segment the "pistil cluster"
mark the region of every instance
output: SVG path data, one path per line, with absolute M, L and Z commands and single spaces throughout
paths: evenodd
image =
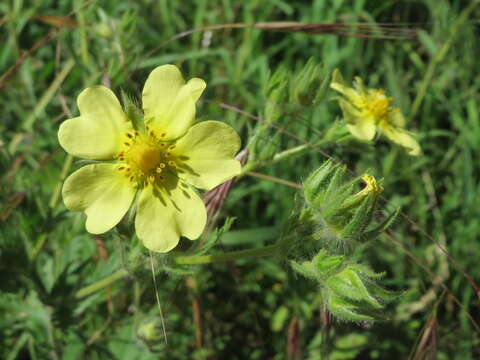
M 175 149 L 176 145 L 172 142 L 161 141 L 165 138 L 166 133 L 157 134 L 147 126 L 145 133 L 136 131 L 125 133 L 125 139 L 123 142 L 124 149 L 118 154 L 117 159 L 119 162 L 118 171 L 122 172 L 131 182 L 139 187 L 148 187 L 149 185 L 160 184 L 169 176 L 177 176 L 180 171 L 177 166 L 178 159 L 174 157 L 171 151 Z
M 388 116 L 388 111 L 399 111 L 395 108 L 390 108 L 390 104 L 394 99 L 391 97 L 386 97 L 384 90 L 370 90 L 368 95 L 365 96 L 364 101 L 364 108 L 368 114 L 377 120 L 377 123 L 386 120 Z

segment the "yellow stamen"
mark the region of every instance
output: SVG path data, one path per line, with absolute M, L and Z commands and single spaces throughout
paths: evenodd
M 394 98 L 384 96 L 384 90 L 377 90 L 372 92 L 364 98 L 364 106 L 366 111 L 378 121 L 385 119 L 390 109 L 390 104 Z

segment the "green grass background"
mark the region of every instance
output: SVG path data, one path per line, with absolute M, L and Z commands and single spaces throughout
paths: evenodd
M 0 91 L 0 358 L 7 359 L 383 359 L 430 358 L 467 360 L 480 358 L 480 339 L 468 316 L 480 321 L 479 298 L 458 267 L 476 281 L 480 281 L 480 174 L 479 55 L 478 0 L 373 1 L 284 1 L 280 0 L 216 1 L 33 1 L 8 0 L 0 3 L 0 74 L 5 74 L 21 55 L 54 28 L 33 15 L 72 15 L 79 26 L 56 29 L 53 38 L 28 56 Z M 121 88 L 138 98 L 147 75 L 156 66 L 171 62 L 180 66 L 186 78 L 197 76 L 206 80 L 208 86 L 196 111 L 202 119 L 224 120 L 240 132 L 246 145 L 256 125 L 254 120 L 217 106 L 220 101 L 259 116 L 265 116 L 265 88 L 271 72 L 281 67 L 294 75 L 310 58 L 324 65 L 325 75 L 338 66 L 347 80 L 358 74 L 372 87 L 385 88 L 408 118 L 408 128 L 417 131 L 424 155 L 411 158 L 400 148 L 380 139 L 373 147 L 353 141 L 331 144 L 321 148 L 359 174 L 368 169 L 383 179 L 388 210 L 399 204 L 415 225 L 400 217 L 392 228 L 401 245 L 383 237 L 361 255 L 377 271 L 387 271 L 384 285 L 405 294 L 388 308 L 389 321 L 368 325 L 333 321 L 329 340 L 321 329 L 320 304 L 314 284 L 293 275 L 283 264 L 267 259 L 207 265 L 186 277 L 160 271 L 156 276 L 168 334 L 168 346 L 160 337 L 148 345 L 138 335 L 138 326 L 159 319 L 147 254 L 127 236 L 132 227 L 122 223 L 121 229 L 95 238 L 84 230 L 84 216 L 66 211 L 57 195 L 63 176 L 79 166 L 75 160 L 71 169 L 67 156 L 58 144 L 56 135 L 60 122 L 77 114 L 76 97 L 84 87 L 107 82 L 119 96 Z M 236 184 L 223 209 L 223 215 L 237 218 L 216 252 L 270 244 L 276 239 L 294 204 L 296 189 L 248 176 Z M 338 36 L 267 32 L 253 29 L 230 29 L 207 33 L 199 32 L 164 44 L 169 39 L 185 30 L 221 23 L 251 23 L 268 21 L 331 22 L 384 22 L 419 23 L 417 41 L 344 38 Z M 319 105 L 290 114 L 280 125 L 305 141 L 315 142 L 341 114 L 330 90 Z M 265 166 L 259 172 L 299 183 L 326 159 L 313 150 L 297 158 Z M 76 292 L 122 268 L 135 272 L 86 298 L 75 298 Z M 279 151 L 298 145 L 298 141 L 271 131 L 261 133 L 265 145 Z M 424 338 L 432 345 L 425 354 L 417 345 Z M 437 244 L 447 249 L 453 261 L 447 258 Z M 425 326 L 435 337 L 425 337 Z M 284 112 L 295 106 L 286 102 Z M 431 234 L 435 242 L 421 232 Z

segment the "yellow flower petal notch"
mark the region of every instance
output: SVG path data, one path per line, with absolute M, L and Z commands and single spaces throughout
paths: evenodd
M 80 116 L 67 120 L 61 124 L 58 135 L 60 145 L 71 155 L 98 162 L 81 168 L 68 177 L 63 185 L 62 194 L 66 207 L 73 211 L 82 211 L 87 215 L 86 230 L 94 234 L 104 233 L 117 225 L 137 198 L 135 228 L 139 238 L 148 249 L 158 252 L 168 252 L 178 244 L 181 235 L 193 240 L 198 238 L 204 230 L 207 216 L 204 204 L 193 187 L 209 190 L 241 173 L 241 164 L 233 158 L 240 148 L 240 138 L 232 127 L 217 121 L 206 121 L 195 124 L 195 104 L 207 85 L 202 79 L 194 78 L 186 82 L 178 68 L 172 65 L 165 65 L 155 68 L 147 79 L 142 93 L 144 120 L 137 128 L 124 112 L 120 103 L 112 91 L 102 86 L 93 86 L 84 90 L 78 97 Z
M 399 109 L 391 106 L 392 98 L 386 96 L 384 90 L 380 89 L 370 89 L 365 87 L 361 78 L 356 77 L 354 83 L 354 87 L 350 87 L 346 85 L 339 70 L 335 69 L 330 86 L 345 97 L 338 100 L 348 127 L 348 129 L 352 135 L 362 140 L 372 140 L 378 130 L 393 142 L 407 149 L 409 154 L 415 156 L 419 155 L 421 151 L 419 144 L 414 138 L 411 133 L 404 129 L 405 125 L 405 120 Z

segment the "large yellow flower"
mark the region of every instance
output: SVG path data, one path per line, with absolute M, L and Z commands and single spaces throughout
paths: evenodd
M 332 81 L 330 86 L 334 89 L 346 97 L 339 100 L 339 102 L 348 128 L 352 135 L 362 140 L 373 140 L 377 129 L 393 142 L 405 147 L 410 155 L 419 155 L 421 150 L 418 143 L 409 132 L 404 129 L 405 125 L 405 120 L 401 112 L 398 108 L 390 106 L 392 98 L 386 97 L 384 91 L 380 89 L 369 89 L 365 87 L 361 78 L 357 77 L 355 79 L 353 88 L 346 85 L 338 69 L 334 71 Z
M 79 117 L 66 120 L 60 127 L 58 137 L 61 145 L 69 154 L 96 162 L 79 169 L 66 179 L 62 191 L 65 204 L 72 211 L 83 211 L 87 215 L 86 228 L 90 233 L 99 234 L 110 230 L 123 218 L 135 199 L 136 207 L 135 229 L 138 237 L 148 249 L 159 252 L 167 252 L 176 246 L 181 235 L 193 240 L 200 236 L 206 224 L 206 211 L 203 202 L 192 187 L 208 190 L 239 174 L 241 166 L 233 157 L 240 147 L 239 135 L 229 125 L 215 121 L 206 121 L 195 124 L 195 103 L 207 85 L 202 79 L 194 78 L 185 82 L 178 68 L 172 65 L 164 65 L 153 70 L 146 81 L 142 94 L 144 117 L 144 123 L 137 129 L 123 111 L 120 103 L 112 91 L 103 86 L 93 86 L 84 90 L 78 97 Z

